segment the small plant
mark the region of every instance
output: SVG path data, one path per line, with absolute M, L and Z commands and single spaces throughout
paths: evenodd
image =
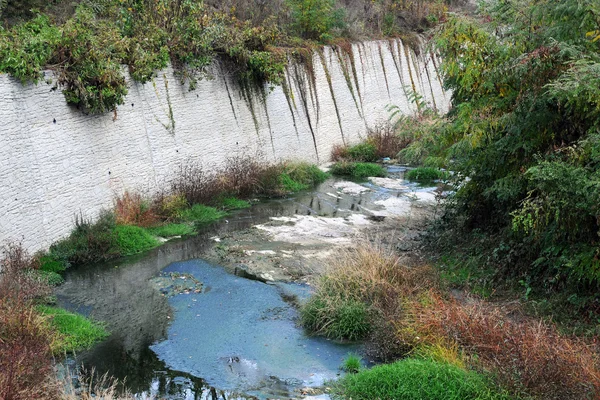
M 350 176 L 357 179 L 363 179 L 369 177 L 385 177 L 387 173 L 385 169 L 381 166 L 377 164 L 369 163 L 361 163 L 347 162 L 343 161 L 334 164 L 331 168 L 331 172 L 333 175 L 346 176 Z
M 345 359 L 342 364 L 341 369 L 346 372 L 349 373 L 358 373 L 360 370 L 362 366 L 361 365 L 361 357 L 358 355 L 354 353 L 350 353 Z
M 417 167 L 419 168 L 412 169 L 406 172 L 405 176 L 407 180 L 422 182 L 431 182 L 442 179 L 449 179 L 449 173 L 436 168 L 430 167 Z
M 121 196 L 116 198 L 114 202 L 114 210 L 116 223 L 120 225 L 135 225 L 143 227 L 148 227 L 154 225 L 158 222 L 158 216 L 155 214 L 148 201 L 145 201 L 140 194 L 127 191 Z

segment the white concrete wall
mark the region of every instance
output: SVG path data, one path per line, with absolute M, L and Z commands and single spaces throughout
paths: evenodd
M 190 158 L 199 161 L 208 169 L 218 168 L 230 155 L 261 152 L 268 160 L 293 159 L 327 163 L 332 146 L 343 141 L 353 143 L 364 137 L 367 128 L 387 119 L 386 105 L 395 104 L 408 114 L 414 112 L 414 105 L 409 102 L 407 94 L 413 87 L 441 111 L 447 110 L 450 98 L 441 87 L 436 67 L 428 55 L 416 55 L 399 41 L 375 41 L 353 44 L 354 73 L 349 55 L 329 48 L 313 55 L 314 81 L 305 67 L 289 64 L 287 71 L 289 96 L 278 86 L 264 97 L 256 93 L 248 103 L 233 79 L 215 67 L 214 79 L 201 81 L 195 91 L 189 91 L 179 83 L 170 69 L 160 72 L 154 82 L 143 85 L 129 81 L 129 94 L 116 115 L 87 116 L 67 105 L 59 87 L 49 82 L 25 86 L 5 75 L 0 75 L 0 241 L 19 240 L 31 251 L 45 248 L 71 231 L 75 213 L 94 218 L 102 208 L 110 207 L 115 195 L 126 189 L 151 192 L 172 175 L 181 162 Z M 175 126 L 170 126 L 169 107 L 172 108 Z

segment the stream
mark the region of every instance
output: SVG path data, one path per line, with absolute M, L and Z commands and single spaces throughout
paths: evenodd
M 349 352 L 360 353 L 361 344 L 344 343 L 308 336 L 298 324 L 297 304 L 311 295 L 306 271 L 288 275 L 279 273 L 283 265 L 307 264 L 300 254 L 317 253 L 329 254 L 339 246 L 350 246 L 363 229 L 374 228 L 383 221 L 435 202 L 434 187 L 422 187 L 403 181 L 404 167 L 388 166 L 389 178 L 357 183 L 332 178 L 313 190 L 300 193 L 289 198 L 264 201 L 248 209 L 239 211 L 208 227 L 200 235 L 170 241 L 148 253 L 99 265 L 92 265 L 68 271 L 65 283 L 57 289 L 58 305 L 104 322 L 111 334 L 106 340 L 68 360 L 70 370 L 82 365 L 87 370 L 125 380 L 125 387 L 139 399 L 236 399 L 299 398 L 328 399 L 323 389 L 327 381 L 336 379 L 342 372 L 338 369 Z M 229 238 L 229 243 L 242 243 L 242 237 L 253 250 L 240 250 L 240 259 L 223 258 L 223 263 L 213 256 L 215 245 L 220 245 L 221 238 Z

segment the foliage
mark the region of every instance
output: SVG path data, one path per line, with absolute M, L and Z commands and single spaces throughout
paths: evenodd
M 119 32 L 115 26 L 107 21 L 100 20 L 95 17 L 91 10 L 85 7 L 79 7 L 75 15 L 65 25 L 62 30 L 62 39 L 57 51 L 57 61 L 62 65 L 59 81 L 64 87 L 63 93 L 68 103 L 79 107 L 86 112 L 95 113 L 102 113 L 115 110 L 116 106 L 122 104 L 127 93 L 127 87 L 119 62 L 123 55 L 124 49 Z
M 124 256 L 131 255 L 143 252 L 153 248 L 159 245 L 159 242 L 154 238 L 144 229 L 138 226 L 124 225 L 117 225 L 114 230 L 114 234 L 116 238 L 116 243 L 119 250 L 119 254 Z
M 325 40 L 330 38 L 330 31 L 334 28 L 343 28 L 343 11 L 340 9 L 336 9 L 334 0 L 288 0 L 292 13 L 293 26 L 305 38 L 316 40 Z
M 75 226 L 69 237 L 55 243 L 50 246 L 50 254 L 55 260 L 63 263 L 69 266 L 73 266 L 102 261 L 110 259 L 120 255 L 115 228 L 116 226 L 114 214 L 107 212 L 102 212 L 95 223 L 78 216 L 75 221 Z
M 368 143 L 359 143 L 359 144 L 352 146 L 347 149 L 347 153 L 351 161 L 360 162 L 374 162 L 378 160 L 376 153 L 377 149 L 374 144 Z
M 458 181 L 457 192 L 446 213 L 447 228 L 454 231 L 461 227 L 467 232 L 477 228 L 499 239 L 488 251 L 488 264 L 496 270 L 496 276 L 527 282 L 535 289 L 550 291 L 566 290 L 572 293 L 596 293 L 600 281 L 598 273 L 598 234 L 600 230 L 598 207 L 600 153 L 597 149 L 600 124 L 598 78 L 600 51 L 595 33 L 600 23 L 599 12 L 595 2 L 586 0 L 531 1 L 497 0 L 487 3 L 483 9 L 485 18 L 477 20 L 454 16 L 437 33 L 435 43 L 443 61 L 441 66 L 446 88 L 452 90 L 453 108 L 448 117 L 437 129 L 417 139 L 423 155 L 409 154 L 414 159 L 427 159 L 429 165 L 442 166 L 453 170 Z M 402 155 L 409 155 L 407 148 Z
M 38 15 L 33 19 L 4 32 L 0 31 L 0 71 L 7 73 L 18 79 L 23 83 L 31 81 L 35 83 L 42 77 L 42 69 L 48 64 L 59 41 L 60 33 L 57 27 L 52 25 L 48 17 L 43 15 Z
M 94 343 L 107 337 L 109 334 L 102 325 L 92 321 L 81 315 L 70 312 L 60 308 L 45 306 L 38 306 L 37 309 L 42 315 L 49 317 L 49 324 L 59 333 L 58 340 L 52 345 L 54 354 L 70 353 L 91 347 Z
M 405 175 L 406 179 L 413 181 L 426 182 L 431 182 L 442 179 L 447 179 L 449 175 L 446 171 L 443 171 L 439 169 L 430 167 L 419 167 L 406 171 Z
M 135 225 L 144 227 L 148 227 L 156 224 L 158 220 L 158 217 L 148 201 L 145 201 L 139 193 L 130 193 L 129 191 L 125 191 L 123 195 L 114 199 L 114 210 L 116 223 L 120 225 Z
M 411 359 L 409 358 L 392 364 L 380 365 L 356 374 L 345 375 L 335 386 L 335 393 L 339 398 L 366 399 L 381 399 L 432 400 L 471 399 L 476 400 L 509 399 L 510 397 L 494 388 L 485 377 L 474 372 L 464 370 L 453 365 L 426 360 Z
M 313 187 L 325 181 L 329 175 L 319 169 L 319 167 L 313 164 L 303 163 L 290 163 L 283 165 L 281 174 L 280 175 L 280 182 L 284 192 L 296 192 Z
M 363 179 L 369 177 L 385 177 L 387 173 L 385 169 L 378 164 L 368 163 L 360 163 L 341 161 L 343 162 L 338 162 L 333 165 L 330 170 L 333 175 L 348 176 L 359 179 Z
M 344 339 L 353 341 L 363 339 L 367 336 L 371 329 L 371 323 L 369 315 L 371 311 L 365 304 L 359 301 L 350 299 L 314 296 L 307 303 L 303 305 L 301 312 L 301 320 L 304 327 L 308 330 L 325 336 L 334 339 Z

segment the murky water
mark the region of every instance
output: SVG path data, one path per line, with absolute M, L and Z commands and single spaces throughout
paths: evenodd
M 372 190 L 362 193 L 344 193 L 337 180 L 329 180 L 314 191 L 302 193 L 292 198 L 269 201 L 239 212 L 209 227 L 200 235 L 183 240 L 172 241 L 144 255 L 101 265 L 93 265 L 68 272 L 65 284 L 58 289 L 59 305 L 105 322 L 111 333 L 110 337 L 90 350 L 80 353 L 73 362 L 126 381 L 126 387 L 140 398 L 192 399 L 273 398 L 301 397 L 300 388 L 322 385 L 324 381 L 337 378 L 339 365 L 348 352 L 358 350 L 354 346 L 306 336 L 298 326 L 296 309 L 284 300 L 294 296 L 304 297 L 309 293 L 307 287 L 291 283 L 268 284 L 238 277 L 221 267 L 202 260 L 212 242 L 210 238 L 266 222 L 272 217 L 307 215 L 342 217 L 359 212 L 374 214 L 383 209 L 380 202 L 420 195 L 431 196 L 431 188 L 425 189 L 412 185 L 388 188 L 370 183 L 361 185 Z M 161 291 L 156 277 L 174 275 L 192 278 L 202 283 L 197 289 L 170 296 Z M 401 178 L 404 168 L 391 167 L 391 178 Z

